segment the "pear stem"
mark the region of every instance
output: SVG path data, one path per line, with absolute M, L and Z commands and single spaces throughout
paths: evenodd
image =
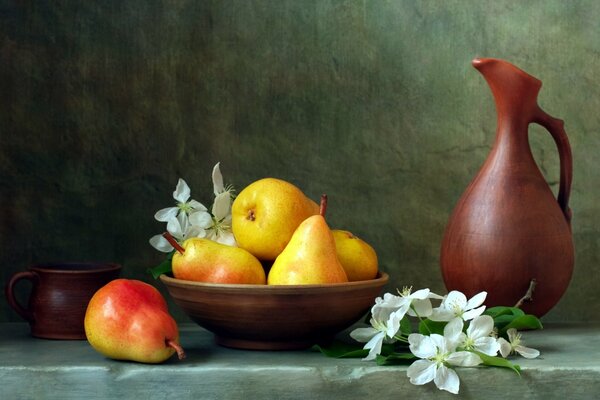
M 165 342 L 167 346 L 173 348 L 177 353 L 178 359 L 181 360 L 185 358 L 186 357 L 185 353 L 183 349 L 178 343 L 171 339 L 169 339 L 165 341 Z
M 176 240 L 168 231 L 162 234 L 162 235 L 172 246 L 176 250 L 181 254 L 184 254 L 185 250 Z
M 327 205 L 328 199 L 326 194 L 322 194 L 321 197 L 320 203 L 320 207 L 319 214 L 324 217 L 327 209 Z

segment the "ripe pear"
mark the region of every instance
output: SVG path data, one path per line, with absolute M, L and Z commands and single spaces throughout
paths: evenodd
M 269 272 L 267 284 L 278 285 L 327 284 L 349 282 L 342 265 L 339 260 L 336 253 L 335 241 L 323 215 L 315 215 L 309 217 L 298 226 L 288 244 L 283 251 L 276 259 Z
M 378 259 L 375 250 L 367 243 L 350 232 L 343 230 L 331 230 L 335 241 L 336 249 L 338 257 L 348 277 L 348 281 L 357 281 L 374 279 L 378 271 Z
M 118 279 L 110 282 L 98 290 L 93 296 L 88 305 L 85 316 L 84 323 L 87 339 L 93 348 L 107 357 L 120 360 L 130 360 L 145 363 L 160 363 L 168 359 L 176 352 L 181 360 L 185 355 L 179 344 L 179 335 L 176 321 L 169 315 L 166 302 L 157 289 L 146 283 L 136 280 Z
M 175 252 L 172 259 L 172 266 L 173 276 L 178 279 L 215 283 L 242 284 L 266 284 L 266 277 L 263 267 L 259 260 L 247 251 L 241 248 L 221 244 L 207 239 L 197 238 L 190 238 L 183 242 L 182 246 L 183 254 L 179 250 Z
M 274 260 L 285 248 L 297 227 L 308 217 L 319 213 L 319 205 L 310 199 L 298 188 L 292 184 L 283 180 L 272 178 L 265 178 L 252 183 L 241 191 L 232 204 L 232 231 L 239 246 L 247 250 L 261 260 Z

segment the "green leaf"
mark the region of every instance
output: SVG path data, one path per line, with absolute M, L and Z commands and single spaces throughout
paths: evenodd
M 532 330 L 537 329 L 543 329 L 543 325 L 539 319 L 533 315 L 528 315 L 518 317 L 514 319 L 508 324 L 503 328 L 501 330 L 501 334 L 503 334 L 509 329 L 513 328 L 519 330 L 528 329 Z
M 394 352 L 388 355 L 381 354 L 376 357 L 376 363 L 381 366 L 384 365 L 392 365 L 405 364 L 417 358 L 414 354 L 410 353 L 398 353 Z
M 427 319 L 420 321 L 419 328 L 419 333 L 425 335 L 429 335 L 433 333 L 443 335 L 444 328 L 447 324 L 447 322 L 442 322 L 434 321 Z
M 498 306 L 496 307 L 492 307 L 485 310 L 484 314 L 490 316 L 495 319 L 503 315 L 522 316 L 526 314 L 519 308 L 515 307 Z
M 516 364 L 511 363 L 511 362 L 501 357 L 494 356 L 490 356 L 486 354 L 476 351 L 472 352 L 476 354 L 482 359 L 484 365 L 494 367 L 507 368 L 512 370 L 520 376 L 520 366 Z
M 494 326 L 500 331 L 507 329 L 506 327 L 512 324 L 516 320 L 525 316 L 525 314 L 522 309 L 515 307 L 511 307 L 499 306 L 487 309 L 483 314 L 491 316 L 494 320 Z
M 513 315 L 501 315 L 501 316 L 494 318 L 494 326 L 498 328 L 498 330 L 502 330 L 505 326 L 511 323 L 517 317 Z
M 172 252 L 167 255 L 166 259 L 161 262 L 160 264 L 155 267 L 147 269 L 147 272 L 151 274 L 152 275 L 154 279 L 158 279 L 161 274 L 165 274 L 173 272 L 172 271 L 172 259 L 174 252 L 173 250 Z
M 336 358 L 363 358 L 367 356 L 369 352 L 367 349 L 363 349 L 364 345 L 360 344 L 352 344 L 348 343 L 338 340 L 334 340 L 330 345 L 326 346 L 315 345 L 313 348 L 314 350 L 319 351 L 323 354 L 329 357 Z
M 412 332 L 412 325 L 408 317 L 406 316 L 400 320 L 400 327 L 399 332 L 400 330 L 401 335 L 406 336 L 410 335 Z

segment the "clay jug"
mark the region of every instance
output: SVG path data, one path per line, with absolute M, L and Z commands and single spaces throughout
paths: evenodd
M 485 303 L 488 307 L 499 305 L 511 306 L 521 302 L 524 311 L 541 317 L 555 305 L 564 293 L 570 281 L 574 264 L 574 251 L 570 224 L 571 212 L 568 205 L 572 176 L 572 159 L 570 146 L 561 120 L 551 117 L 537 105 L 537 95 L 542 85 L 541 81 L 503 60 L 478 58 L 471 63 L 483 75 L 490 87 L 495 100 L 497 116 L 496 138 L 489 156 L 456 205 L 446 228 L 442 244 L 440 261 L 444 281 L 448 290 L 459 290 L 470 296 L 482 291 L 489 292 Z M 560 185 L 556 199 L 533 158 L 528 139 L 528 127 L 529 123 L 537 123 L 546 128 L 556 142 L 560 163 Z M 535 289 L 527 301 L 520 302 L 530 287 Z

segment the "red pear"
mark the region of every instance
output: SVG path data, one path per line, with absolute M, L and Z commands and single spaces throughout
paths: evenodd
M 149 284 L 136 280 L 117 279 L 112 281 L 97 291 L 88 304 L 84 322 L 87 339 L 94 349 L 107 357 L 120 360 L 130 360 L 145 363 L 160 363 L 168 359 L 176 352 L 181 360 L 185 355 L 179 344 L 179 336 L 176 322 L 169 313 L 166 302 L 158 290 Z

